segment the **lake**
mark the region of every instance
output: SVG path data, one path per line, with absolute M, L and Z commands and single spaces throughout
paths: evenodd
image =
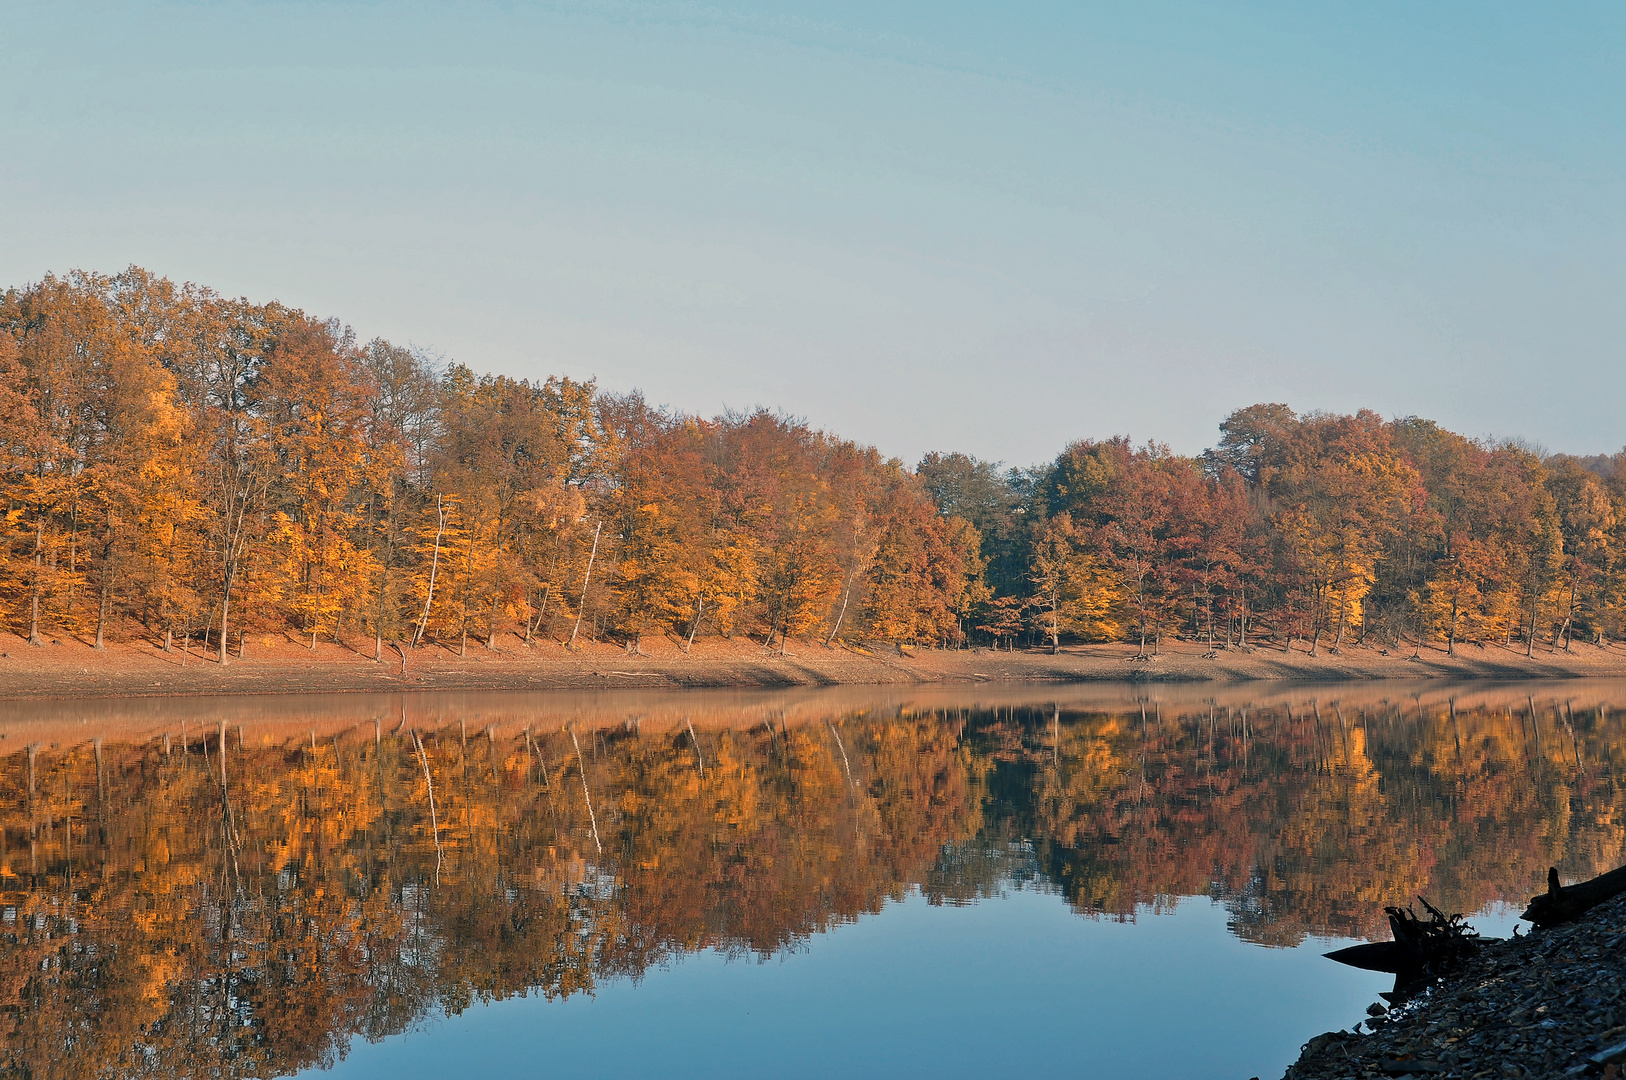
M 1553 864 L 1570 881 L 1626 862 L 1626 808 L 1614 762 L 1626 762 L 1626 684 L 1598 680 L 1525 684 L 988 685 L 964 688 L 336 696 L 0 702 L 0 1051 L 10 1076 L 443 1076 L 476 1070 L 491 1076 L 981 1076 L 1000 1071 L 1103 1077 L 1278 1077 L 1310 1035 L 1353 1024 L 1390 981 L 1323 960 L 1325 950 L 1387 934 L 1382 905 L 1424 897 L 1502 935 Z

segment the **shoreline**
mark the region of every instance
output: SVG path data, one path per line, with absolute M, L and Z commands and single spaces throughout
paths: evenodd
M 1482 945 L 1478 954 L 1445 980 L 1385 1015 L 1376 1003 L 1353 1029 L 1324 1033 L 1309 1040 L 1283 1080 L 1332 1080 L 1350 1077 L 1423 1076 L 1446 1078 L 1491 1077 L 1619 1077 L 1626 1058 L 1626 953 L 1619 947 L 1626 938 L 1626 895 L 1597 906 L 1573 922 Z
M 689 655 L 670 639 L 647 640 L 642 655 L 630 655 L 618 645 L 590 642 L 571 652 L 551 640 L 527 646 L 514 637 L 499 641 L 496 650 L 471 643 L 466 656 L 439 645 L 407 650 L 405 675 L 397 653 L 386 647 L 383 662 L 374 662 L 371 649 L 319 642 L 314 650 L 279 636 L 250 638 L 247 656 L 221 666 L 214 657 L 168 652 L 148 641 L 110 643 L 102 652 L 75 638 L 59 637 L 37 648 L 13 635 L 0 633 L 0 700 L 483 690 L 511 691 L 621 689 L 766 688 L 1006 683 L 1246 683 L 1626 678 L 1626 648 L 1585 644 L 1526 657 L 1516 648 L 1465 646 L 1453 657 L 1441 649 L 1424 649 L 1419 659 L 1367 647 L 1346 647 L 1339 653 L 1257 648 L 1208 652 L 1206 643 L 1165 642 L 1159 656 L 1137 660 L 1134 646 L 1118 644 L 1067 646 L 1054 656 L 1047 650 L 955 650 L 834 647 L 794 640 L 784 655 L 746 639 L 698 641 Z
M 25 744 L 56 747 L 93 741 L 134 742 L 226 725 L 259 739 L 306 741 L 314 731 L 325 737 L 359 729 L 375 733 L 409 724 L 421 730 L 459 729 L 488 731 L 510 739 L 575 723 L 587 729 L 615 729 L 636 716 L 655 730 L 675 732 L 691 724 L 696 730 L 733 731 L 769 719 L 792 727 L 823 724 L 831 717 L 889 711 L 1038 708 L 1050 713 L 1145 713 L 1159 722 L 1212 717 L 1215 710 L 1298 710 L 1339 724 L 1343 709 L 1382 710 L 1387 715 L 1444 723 L 1455 711 L 1490 709 L 1523 715 L 1532 711 L 1611 712 L 1626 705 L 1626 678 L 1468 680 L 1415 678 L 1408 680 L 1162 682 L 995 680 L 761 686 L 679 687 L 669 683 L 541 689 L 426 689 L 398 683 L 338 692 L 293 689 L 280 692 L 25 698 L 0 701 L 0 757 Z

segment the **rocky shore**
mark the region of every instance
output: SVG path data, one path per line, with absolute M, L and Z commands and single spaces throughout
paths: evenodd
M 1389 1012 L 1375 1002 L 1368 1017 L 1350 1030 L 1326 1033 L 1311 1039 L 1283 1080 L 1343 1080 L 1353 1078 L 1412 1076 L 1438 1078 L 1620 1077 L 1626 1069 L 1626 895 L 1592 909 L 1575 922 L 1487 944 L 1449 978 Z

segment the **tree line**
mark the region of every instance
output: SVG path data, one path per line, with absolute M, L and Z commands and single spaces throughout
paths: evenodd
M 961 454 L 929 454 L 917 472 L 945 513 L 966 517 L 978 530 L 990 588 L 972 627 L 995 641 L 1130 640 L 1152 655 L 1166 634 L 1206 643 L 1209 649 L 1300 646 L 1311 654 L 1356 645 L 1414 652 L 1431 643 L 1455 653 L 1460 644 L 1569 650 L 1576 640 L 1605 645 L 1626 632 L 1626 453 L 1588 458 L 1545 453 L 1518 440 L 1472 440 L 1415 416 L 1386 421 L 1373 412 L 1298 414 L 1282 403 L 1238 409 L 1221 423 L 1219 445 L 1195 457 L 1180 456 L 1154 441 L 1138 448 L 1128 438 L 1076 441 L 1043 468 L 1009 471 Z
M 131 618 L 171 649 L 206 642 L 225 663 L 257 634 L 291 633 L 308 641 L 370 639 L 377 659 L 387 643 L 496 646 L 501 635 L 567 642 L 610 636 L 635 652 L 645 635 L 754 634 L 770 645 L 800 636 L 934 642 L 955 640 L 982 581 L 976 534 L 965 522 L 940 515 L 917 478 L 899 462 L 766 410 L 705 420 L 654 408 L 638 394 L 612 395 L 564 377 L 535 382 L 477 373 L 380 340 L 360 344 L 345 327 L 283 306 L 230 299 L 133 269 L 112 277 L 80 272 L 7 292 L 0 304 L 0 492 L 5 508 L 0 619 L 38 645 L 52 627 L 102 643 Z
M 78 272 L 6 291 L 0 303 L 0 625 L 40 644 L 59 631 L 101 644 L 134 628 L 168 649 L 208 648 L 224 664 L 258 634 L 387 646 L 485 644 L 613 639 L 636 653 L 645 637 L 751 636 L 782 651 L 791 639 L 950 645 L 1130 641 L 1151 656 L 1171 634 L 1218 648 L 1422 648 L 1425 643 L 1555 649 L 1621 639 L 1626 605 L 1619 564 L 1626 547 L 1626 458 L 1551 456 L 1518 441 L 1473 441 L 1420 418 L 1296 413 L 1283 404 L 1256 404 L 1225 419 L 1216 447 L 1192 458 L 1124 438 L 1077 441 L 1043 467 L 1012 470 L 959 453 L 930 453 L 915 468 L 766 410 L 701 419 L 559 376 L 536 382 L 476 373 L 284 306 L 233 299 L 132 268 L 114 276 Z

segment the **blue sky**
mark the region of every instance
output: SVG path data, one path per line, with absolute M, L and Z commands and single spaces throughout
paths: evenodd
M 994 4 L 14 4 L 0 29 L 0 283 L 18 284 L 73 267 L 115 270 L 129 263 L 260 300 L 275 298 L 486 371 L 585 377 L 688 411 L 774 406 L 912 461 L 928 449 L 959 449 L 1017 465 L 1044 460 L 1073 438 L 1121 433 L 1199 451 L 1230 409 L 1265 399 L 1311 408 L 1424 414 L 1471 435 L 1523 435 L 1556 450 L 1613 452 L 1624 444 L 1626 8 L 1604 5 L 1013 3 Z

